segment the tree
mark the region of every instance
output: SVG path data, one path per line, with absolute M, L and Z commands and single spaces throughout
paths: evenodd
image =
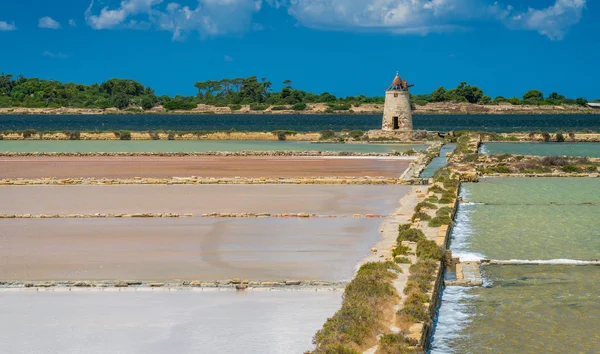
M 461 82 L 457 87 L 449 92 L 453 100 L 460 101 L 466 101 L 470 103 L 476 103 L 480 101 L 483 96 L 483 92 L 479 87 L 469 85 L 465 82 Z
M 144 110 L 148 110 L 152 109 L 155 105 L 157 101 L 156 97 L 152 95 L 153 96 L 147 95 L 149 96 L 145 96 L 142 98 L 141 105 Z
M 287 79 L 289 80 L 285 80 L 284 79 L 283 84 L 286 88 L 291 89 L 292 87 L 292 80 Z
M 433 102 L 442 102 L 446 100 L 447 91 L 446 90 L 444 87 L 445 86 L 440 86 L 440 87 L 434 90 L 431 94 L 432 103 Z
M 127 108 L 129 106 L 130 100 L 125 94 L 121 93 L 119 94 L 118 94 L 113 97 L 112 104 L 117 108 L 122 110 Z
M 575 101 L 577 105 L 584 107 L 586 107 L 588 103 L 588 100 L 584 98 L 580 97 L 575 100 Z
M 531 91 L 527 91 L 523 96 L 523 100 L 526 101 L 539 101 L 543 100 L 543 94 L 541 91 L 537 90 L 529 90 Z

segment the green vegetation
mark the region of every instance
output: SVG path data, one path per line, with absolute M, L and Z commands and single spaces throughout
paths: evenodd
M 322 329 L 315 334 L 312 342 L 317 346 L 313 353 L 360 353 L 370 339 L 375 337 L 381 331 L 386 329 L 385 322 L 386 314 L 399 297 L 391 282 L 398 276 L 394 272 L 400 272 L 400 268 L 394 262 L 374 262 L 364 264 L 358 271 L 356 276 L 346 287 L 344 294 L 342 306 L 332 317 L 327 320 Z
M 325 130 L 320 132 L 320 140 L 329 140 L 335 138 L 336 134 L 333 130 Z
M 17 76 L 1 73 L 0 78 L 0 107 L 28 107 L 32 108 L 51 107 L 97 108 L 102 109 L 114 107 L 124 110 L 130 107 L 140 107 L 144 110 L 149 110 L 160 104 L 167 110 L 190 110 L 196 108 L 197 103 L 224 107 L 228 106 L 237 111 L 241 105 L 253 105 L 257 108 L 268 106 L 291 106 L 294 111 L 304 111 L 309 103 L 324 103 L 328 105 L 327 112 L 347 111 L 364 104 L 384 104 L 384 96 L 369 97 L 362 95 L 341 98 L 327 92 L 318 94 L 292 88 L 292 80 L 283 80 L 283 88 L 278 92 L 273 92 L 272 82 L 265 78 L 255 77 L 200 81 L 194 85 L 198 90 L 197 96 L 156 96 L 154 90 L 134 80 L 122 79 L 111 79 L 99 84 L 85 85 Z M 531 90 L 524 94 L 522 98 L 506 98 L 499 96 L 494 99 L 484 94 L 483 89 L 462 82 L 455 88 L 447 90 L 443 87 L 439 87 L 429 94 L 411 95 L 412 104 L 423 105 L 432 102 L 465 102 L 483 104 L 492 104 L 509 103 L 513 104 L 550 105 L 568 104 L 586 106 L 587 100 L 583 98 L 569 99 L 557 93 L 552 93 L 545 98 L 541 91 Z
M 278 137 L 278 140 L 283 141 L 287 140 L 287 136 L 292 135 L 296 135 L 297 133 L 296 131 L 290 130 L 277 130 L 272 132 L 274 135 Z
M 378 350 L 377 354 L 415 354 L 418 352 L 410 346 L 416 346 L 418 343 L 409 339 L 405 334 L 401 333 L 396 333 L 392 334 L 386 334 L 381 337 L 379 343 Z
M 120 140 L 131 140 L 131 132 L 127 131 L 116 131 L 112 133 L 116 136 L 114 137 L 118 138 Z

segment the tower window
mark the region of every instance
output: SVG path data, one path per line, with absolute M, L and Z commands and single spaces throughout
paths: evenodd
M 394 93 L 394 97 L 397 98 L 398 97 L 398 93 Z
M 399 117 L 393 117 L 393 128 L 394 130 L 398 130 L 399 128 Z

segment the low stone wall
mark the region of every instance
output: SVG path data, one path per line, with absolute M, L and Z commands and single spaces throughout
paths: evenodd
M 337 177 L 292 178 L 206 178 L 193 176 L 184 178 L 146 178 L 136 177 L 128 179 L 80 178 L 72 178 L 58 179 L 52 178 L 30 179 L 0 179 L 0 186 L 5 185 L 111 185 L 134 184 L 167 185 L 188 184 L 192 184 L 196 185 L 201 184 L 333 184 L 356 185 L 383 185 L 410 184 L 410 182 L 397 178 Z
M 61 218 L 167 218 L 194 217 L 198 215 L 188 213 L 178 214 L 178 213 L 92 213 L 88 214 L 0 214 L 0 219 L 38 219 Z M 197 216 L 204 218 L 263 218 L 267 217 L 278 218 L 343 218 L 347 217 L 360 218 L 384 218 L 389 215 L 371 214 L 354 214 L 350 216 L 340 215 L 321 215 L 305 213 L 282 213 L 278 214 L 250 212 L 236 213 L 221 213 L 215 212 L 202 214 Z
M 245 151 L 229 152 L 225 151 L 197 152 L 8 152 L 4 151 L 0 152 L 0 157 L 133 157 L 137 156 L 148 157 L 176 157 L 195 156 L 200 157 L 205 156 L 228 157 L 264 156 L 271 157 L 319 157 L 323 156 L 340 157 L 391 157 L 406 156 L 407 159 L 414 159 L 417 157 L 411 157 L 402 153 L 371 153 L 349 152 L 323 151 L 314 150 L 310 151 Z
M 290 280 L 272 281 L 253 281 L 233 278 L 235 279 L 211 281 L 202 281 L 198 280 L 177 282 L 141 281 L 132 280 L 82 281 L 0 281 L 0 291 L 7 290 L 19 290 L 30 289 L 39 291 L 44 290 L 66 290 L 68 291 L 76 289 L 101 289 L 110 288 L 117 289 L 128 288 L 132 289 L 155 288 L 186 289 L 184 288 L 211 288 L 243 290 L 257 288 L 321 288 L 342 289 L 347 284 L 343 282 L 311 281 Z

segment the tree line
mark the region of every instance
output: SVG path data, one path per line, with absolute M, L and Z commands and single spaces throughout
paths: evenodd
M 157 96 L 153 89 L 133 80 L 121 79 L 111 79 L 100 84 L 87 85 L 71 83 L 64 83 L 54 80 L 43 80 L 1 73 L 0 78 L 0 108 L 15 107 L 41 108 L 46 107 L 100 108 L 137 109 L 149 110 L 159 105 L 168 110 L 190 110 L 201 104 L 229 107 L 233 110 L 240 109 L 242 105 L 250 105 L 251 109 L 262 110 L 272 106 L 274 110 L 291 108 L 299 111 L 303 110 L 311 103 L 323 103 L 329 105 L 329 111 L 347 110 L 354 106 L 365 104 L 384 104 L 384 95 L 369 97 L 364 95 L 339 97 L 327 92 L 318 94 L 294 88 L 291 80 L 284 80 L 282 89 L 277 92 L 273 91 L 271 82 L 266 78 L 255 77 L 200 81 L 194 85 L 198 90 L 197 96 Z M 506 98 L 499 96 L 493 99 L 485 94 L 479 87 L 462 82 L 455 88 L 446 90 L 443 86 L 428 94 L 411 95 L 412 104 L 423 105 L 432 102 L 464 102 L 484 104 L 498 104 L 504 102 L 515 104 L 578 104 L 584 106 L 588 102 L 584 98 L 570 99 L 556 93 L 552 93 L 546 97 L 538 90 L 530 90 L 521 98 Z

